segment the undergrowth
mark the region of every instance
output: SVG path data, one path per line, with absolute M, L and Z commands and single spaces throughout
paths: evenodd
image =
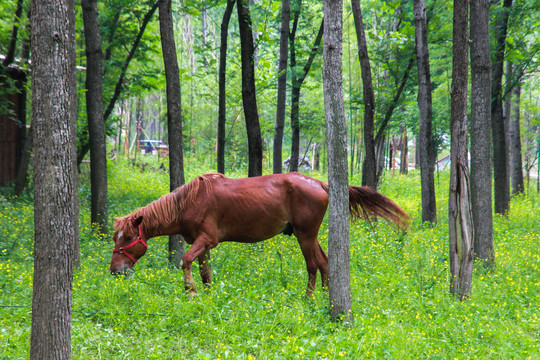
M 328 294 L 318 287 L 312 300 L 305 297 L 307 274 L 302 255 L 294 237 L 278 236 L 259 245 L 224 243 L 212 251 L 213 284 L 206 289 L 198 282 L 199 293 L 191 300 L 183 290 L 182 273 L 167 264 L 167 238 L 150 239 L 148 254 L 137 263 L 135 275 L 127 280 L 111 277 L 108 270 L 112 247 L 111 239 L 92 232 L 89 222 L 88 184 L 81 185 L 81 265 L 73 278 L 72 356 L 76 359 L 317 359 L 390 358 L 405 359 L 428 358 L 454 359 L 537 358 L 540 351 L 539 295 L 540 291 L 540 196 L 533 194 L 513 199 L 509 216 L 494 218 L 496 271 L 489 273 L 475 266 L 472 297 L 462 303 L 449 296 L 448 234 L 447 211 L 448 173 L 441 173 L 436 180 L 438 223 L 433 227 L 421 225 L 419 174 L 414 172 L 407 176 L 385 176 L 379 190 L 394 200 L 410 214 L 413 220 L 411 230 L 404 236 L 383 221 L 377 223 L 374 231 L 364 222 L 351 223 L 351 293 L 354 323 L 346 327 L 329 321 Z M 33 259 L 33 203 L 29 197 L 0 199 L 0 359 L 28 359 L 30 338 Z M 129 162 L 109 162 L 110 219 L 127 214 L 168 192 L 168 175 L 155 163 L 141 171 L 134 169 Z M 325 219 L 318 238 L 327 250 L 327 223 Z M 187 172 L 186 180 L 211 170 L 202 168 Z M 360 184 L 360 177 L 354 176 L 350 183 Z

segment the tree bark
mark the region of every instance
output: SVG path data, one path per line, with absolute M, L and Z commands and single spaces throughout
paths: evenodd
M 374 134 L 375 100 L 368 51 L 363 22 L 363 18 L 360 5 L 358 0 L 351 0 L 352 7 L 352 11 L 354 19 L 358 45 L 358 53 L 361 69 L 361 73 L 363 85 L 364 107 L 364 138 L 365 154 L 362 173 L 362 185 L 376 189 L 377 185 L 377 173 Z
M 185 183 L 183 154 L 181 92 L 179 75 L 179 71 L 174 34 L 171 3 L 171 0 L 159 0 L 159 14 L 160 32 L 166 80 L 167 112 L 170 173 L 170 190 L 172 191 Z M 181 235 L 171 235 L 169 238 L 169 263 L 179 269 L 181 260 L 185 252 L 184 247 L 184 241 Z
M 296 27 L 298 20 L 298 12 L 295 16 L 294 30 L 291 42 L 291 58 L 292 78 L 291 101 L 291 128 L 292 132 L 291 141 L 291 153 L 289 161 L 289 171 L 298 171 L 300 154 L 300 135 L 299 112 L 299 106 L 301 90 L 304 81 L 308 74 L 315 57 L 319 51 L 320 43 L 321 43 L 324 29 L 324 18 L 321 24 L 317 36 L 312 47 L 307 61 L 300 75 L 298 76 L 295 71 L 297 62 L 296 61 L 295 39 Z
M 262 141 L 257 107 L 255 81 L 254 58 L 254 47 L 252 29 L 249 6 L 249 0 L 238 0 L 237 5 L 241 47 L 242 79 L 242 97 L 246 127 L 247 131 L 249 153 L 248 154 L 248 176 L 250 177 L 262 175 Z
M 450 288 L 451 293 L 460 300 L 470 297 L 472 284 L 472 276 L 474 256 L 473 243 L 473 235 L 474 231 L 471 208 L 467 148 L 468 141 L 467 136 L 467 99 L 468 65 L 468 0 L 454 0 L 453 31 L 453 57 L 451 103 L 451 172 L 448 207 L 449 211 L 449 250 L 451 281 Z
M 71 354 L 71 317 L 73 268 L 78 240 L 78 201 L 76 173 L 76 131 L 77 99 L 75 29 L 75 2 L 60 0 L 46 2 L 33 0 L 31 6 L 32 111 L 34 144 L 34 270 L 30 359 L 69 359 Z
M 86 46 L 87 67 L 86 72 L 86 106 L 88 122 L 89 140 L 91 158 L 90 167 L 91 197 L 91 223 L 96 225 L 98 231 L 102 234 L 108 234 L 108 208 L 106 143 L 105 124 L 103 120 L 102 85 L 103 72 L 101 39 L 98 14 L 97 0 L 82 0 L 81 4 L 83 17 L 84 31 Z
M 508 213 L 510 205 L 510 188 L 507 164 L 507 148 L 506 133 L 504 123 L 502 92 L 502 82 L 504 62 L 504 56 L 508 22 L 512 0 L 503 0 L 503 8 L 496 23 L 495 35 L 496 43 L 492 66 L 491 123 L 492 129 L 493 145 L 494 182 L 495 208 L 495 212 L 504 215 Z
M 426 10 L 424 0 L 414 0 L 414 10 L 415 32 L 418 73 L 418 79 L 419 83 L 418 90 L 419 122 L 418 148 L 420 161 L 422 206 L 422 222 L 436 223 L 436 205 L 434 181 L 435 152 L 432 134 L 432 110 L 431 87 L 428 44 L 427 35 Z
M 274 138 L 273 145 L 273 173 L 278 174 L 282 172 L 282 148 L 284 128 L 286 101 L 286 87 L 287 71 L 288 49 L 288 44 L 290 29 L 289 30 L 290 12 L 290 0 L 282 0 L 282 9 L 281 20 L 279 57 L 278 76 L 278 85 L 277 98 L 276 117 Z
M 470 0 L 470 48 L 471 70 L 471 107 L 470 132 L 471 142 L 470 155 L 471 169 L 470 173 L 471 191 L 471 198 L 474 227 L 474 245 L 475 257 L 481 260 L 484 266 L 489 268 L 495 265 L 495 257 L 493 239 L 492 183 L 491 172 L 491 139 L 490 135 L 491 119 L 490 107 L 491 103 L 491 81 L 490 76 L 491 66 L 489 28 L 489 0 Z
M 512 190 L 512 195 L 516 196 L 524 193 L 524 184 L 522 164 L 521 136 L 520 131 L 520 112 L 521 90 L 521 85 L 519 85 L 514 88 L 515 101 L 513 109 L 513 113 L 509 121 L 510 125 L 510 167 Z
M 225 154 L 226 132 L 226 74 L 228 30 L 231 15 L 234 8 L 235 0 L 228 0 L 220 28 L 220 46 L 219 69 L 219 86 L 218 101 L 219 105 L 218 116 L 217 154 L 217 169 L 218 173 L 225 174 Z
M 342 68 L 342 9 L 343 5 L 341 0 L 324 0 L 324 24 L 323 65 L 323 84 L 328 152 L 329 196 L 329 229 L 328 233 L 329 263 L 329 294 L 331 318 L 335 321 L 353 322 L 350 293 L 349 244 L 349 219 L 348 210 L 349 198 L 348 191 L 347 136 L 343 97 Z

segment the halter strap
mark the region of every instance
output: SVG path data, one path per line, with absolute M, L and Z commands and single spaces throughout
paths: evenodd
M 134 265 L 138 260 L 133 257 L 132 255 L 125 251 L 125 250 L 134 246 L 140 242 L 145 248 L 148 248 L 147 244 L 142 238 L 141 226 L 139 224 L 138 229 L 138 238 L 127 245 L 119 248 L 117 249 L 113 249 L 113 254 L 115 253 L 119 253 L 125 256 L 132 261 Z

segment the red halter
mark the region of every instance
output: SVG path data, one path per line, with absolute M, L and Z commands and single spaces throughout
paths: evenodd
M 112 253 L 118 253 L 122 254 L 130 259 L 133 263 L 134 266 L 137 261 L 137 259 L 135 259 L 132 255 L 125 251 L 127 249 L 134 246 L 138 243 L 140 242 L 145 248 L 149 248 L 148 247 L 146 243 L 142 238 L 141 227 L 139 224 L 138 229 L 138 238 L 129 244 L 123 247 L 121 247 L 117 249 L 113 249 Z

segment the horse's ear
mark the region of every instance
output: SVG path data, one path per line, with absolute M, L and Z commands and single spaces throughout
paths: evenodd
M 133 227 L 137 227 L 142 223 L 143 217 L 144 216 L 141 216 L 137 217 L 133 217 L 131 221 L 131 222 L 133 226 Z

